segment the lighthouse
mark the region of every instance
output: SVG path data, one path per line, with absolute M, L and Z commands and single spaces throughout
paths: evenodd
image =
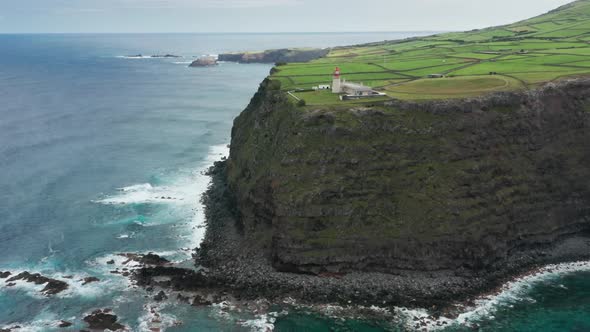
M 342 92 L 340 72 L 340 68 L 338 67 L 337 66 L 333 74 L 332 91 L 334 93 L 340 93 Z

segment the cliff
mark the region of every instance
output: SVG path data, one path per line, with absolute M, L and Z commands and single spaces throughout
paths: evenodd
M 306 62 L 323 57 L 329 53 L 329 49 L 279 49 L 275 50 L 269 50 L 261 52 L 230 53 L 224 54 L 220 54 L 218 58 L 219 61 L 223 61 L 245 63 L 281 63 L 302 62 Z
M 238 228 L 250 251 L 260 254 L 271 263 L 275 270 L 310 274 L 364 272 L 398 273 L 440 271 L 464 275 L 473 275 L 511 264 L 511 260 L 534 251 L 537 258 L 547 256 L 553 246 L 573 237 L 584 236 L 590 228 L 590 131 L 590 79 L 548 85 L 537 91 L 498 94 L 470 100 L 417 103 L 395 102 L 370 108 L 330 107 L 313 109 L 295 107 L 280 90 L 279 82 L 266 80 L 245 111 L 235 120 L 227 169 L 228 188 L 236 208 Z

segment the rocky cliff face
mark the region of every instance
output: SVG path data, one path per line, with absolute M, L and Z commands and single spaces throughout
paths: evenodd
M 310 273 L 364 271 L 394 273 L 406 271 L 480 271 L 503 262 L 519 252 L 534 248 L 544 248 L 571 236 L 583 234 L 590 229 L 590 80 L 579 80 L 549 86 L 537 91 L 522 93 L 503 93 L 480 99 L 416 104 L 397 102 L 370 108 L 335 108 L 310 110 L 293 106 L 279 90 L 276 82 L 265 81 L 247 109 L 236 119 L 232 133 L 231 153 L 228 163 L 228 181 L 239 211 L 241 228 L 249 243 L 264 252 L 277 270 Z
M 268 50 L 263 52 L 253 53 L 236 53 L 220 54 L 218 60 L 223 61 L 245 63 L 277 63 L 286 62 L 284 63 L 293 62 L 308 62 L 315 59 L 323 57 L 329 53 L 329 49 L 279 49 L 275 50 Z

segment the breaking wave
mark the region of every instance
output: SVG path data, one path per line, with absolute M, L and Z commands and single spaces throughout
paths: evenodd
M 534 303 L 535 301 L 531 296 L 531 292 L 535 286 L 550 282 L 556 282 L 559 278 L 569 274 L 580 272 L 590 272 L 590 261 L 580 261 L 577 262 L 547 265 L 515 279 L 502 285 L 499 290 L 491 294 L 485 295 L 474 300 L 475 306 L 468 306 L 463 308 L 457 317 L 453 318 L 443 317 L 437 318 L 433 318 L 431 313 L 425 309 L 419 309 L 395 308 L 396 314 L 403 318 L 404 327 L 410 329 L 419 327 L 428 331 L 432 331 L 443 330 L 452 326 L 463 326 L 472 329 L 477 329 L 479 323 L 487 319 L 493 319 L 496 312 L 500 309 L 507 306 L 511 308 L 514 304 L 523 302 Z M 565 287 L 562 284 L 558 287 Z

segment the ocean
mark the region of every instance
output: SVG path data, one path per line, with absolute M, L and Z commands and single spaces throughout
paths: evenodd
M 47 297 L 39 293 L 43 286 L 22 282 L 11 285 L 0 278 L 0 329 L 20 326 L 16 331 L 58 331 L 82 329 L 87 325 L 81 320 L 86 314 L 100 308 L 111 308 L 131 331 L 150 331 L 156 310 L 162 331 L 412 331 L 414 317 L 429 314 L 422 310 L 395 309 L 389 320 L 344 315 L 345 308 L 326 306 L 314 308 L 273 304 L 264 314 L 239 310 L 223 303 L 202 309 L 180 304 L 174 298 L 157 304 L 143 289 L 135 288 L 125 276 L 111 273 L 124 259 L 118 253 L 154 252 L 176 262 L 190 266 L 192 249 L 198 246 L 204 234 L 204 219 L 199 199 L 210 179 L 202 173 L 214 162 L 227 155 L 233 119 L 240 113 L 270 69 L 272 65 L 223 63 L 210 68 L 189 68 L 188 64 L 197 56 L 226 52 L 291 47 L 327 47 L 402 38 L 421 33 L 386 33 L 304 34 L 126 34 L 0 35 L 0 271 L 20 272 L 29 271 L 69 283 L 70 287 L 59 295 Z M 467 331 L 475 328 L 484 331 L 590 331 L 590 269 L 587 264 L 556 267 L 539 276 L 517 282 L 498 295 L 481 300 L 458 319 L 429 322 L 428 330 Z M 157 54 L 176 54 L 181 58 L 148 58 Z M 73 326 L 67 329 L 57 327 L 61 320 L 72 322 Z M 83 285 L 85 277 L 96 277 L 101 280 Z M 381 313 L 381 308 L 367 308 Z

